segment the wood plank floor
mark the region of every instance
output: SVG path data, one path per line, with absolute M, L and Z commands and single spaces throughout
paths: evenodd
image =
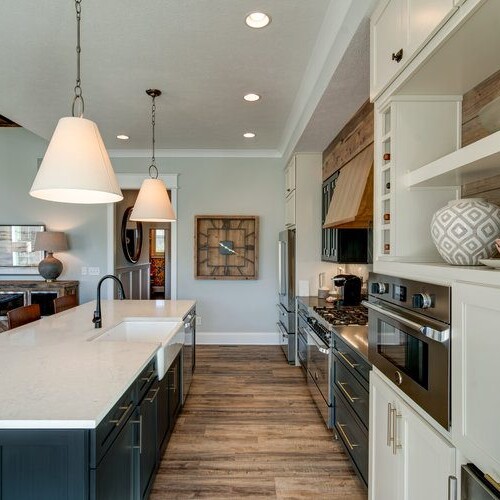
M 198 346 L 197 351 L 197 368 L 186 404 L 179 418 L 161 464 L 150 496 L 151 500 L 186 498 L 220 498 L 333 499 L 366 500 L 366 491 L 361 485 L 339 443 L 333 441 L 311 399 L 301 369 L 287 366 L 280 346 Z

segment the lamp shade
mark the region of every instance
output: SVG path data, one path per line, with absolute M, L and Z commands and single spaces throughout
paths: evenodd
M 64 251 L 68 248 L 66 236 L 64 232 L 48 231 L 43 231 L 36 233 L 34 248 L 35 251 L 46 251 L 51 253 L 53 252 Z
M 155 222 L 172 222 L 176 220 L 176 217 L 168 195 L 167 189 L 164 182 L 160 179 L 154 179 L 150 178 L 144 180 L 142 184 L 135 204 L 131 215 L 130 220 L 134 221 Z
M 30 191 L 31 196 L 45 200 L 69 203 L 92 204 L 116 202 L 120 201 L 123 197 L 109 158 L 97 126 L 93 121 L 78 117 L 64 117 L 59 120 Z

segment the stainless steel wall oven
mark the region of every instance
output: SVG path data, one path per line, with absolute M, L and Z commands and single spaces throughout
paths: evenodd
M 369 280 L 369 300 L 363 304 L 369 308 L 369 359 L 374 365 L 446 429 L 450 427 L 450 287 L 396 278 L 372 273 Z

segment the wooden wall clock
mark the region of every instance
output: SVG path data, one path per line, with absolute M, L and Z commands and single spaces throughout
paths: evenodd
M 226 280 L 243 280 L 258 279 L 258 240 L 259 218 L 255 216 L 200 215 L 195 217 L 195 244 L 194 253 L 195 279 Z

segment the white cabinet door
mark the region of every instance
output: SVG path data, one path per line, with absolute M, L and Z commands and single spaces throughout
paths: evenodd
M 405 454 L 406 475 L 404 500 L 441 500 L 449 498 L 448 493 L 449 476 L 455 476 L 455 448 L 435 431 L 419 416 L 410 408 L 405 405 L 400 409 L 407 424 L 405 440 L 406 449 L 402 450 Z
M 371 20 L 371 95 L 373 96 L 381 90 L 392 78 L 400 68 L 405 60 L 406 54 L 406 27 L 403 21 L 404 17 L 406 0 L 390 0 L 381 3 Z M 402 58 L 398 61 L 397 54 L 402 49 Z
M 500 288 L 462 283 L 454 283 L 452 291 L 452 433 L 454 442 L 468 460 L 478 466 L 483 472 L 492 476 L 496 481 L 500 481 L 500 292 Z
M 449 476 L 455 476 L 455 448 L 441 436 L 396 393 L 376 372 L 372 371 L 370 375 L 370 451 L 369 500 L 443 500 L 448 498 Z
M 369 500 L 402 500 L 404 467 L 403 456 L 397 447 L 393 448 L 394 444 L 401 445 L 401 441 L 393 443 L 394 432 L 393 419 L 397 396 L 392 391 L 378 375 L 372 371 L 370 375 L 370 421 L 369 444 Z M 405 434 L 400 432 L 400 436 Z
M 286 198 L 285 203 L 285 228 L 295 227 L 295 191 L 291 191 L 293 192 Z
M 454 10 L 454 0 L 407 0 L 407 19 L 408 25 L 407 30 L 408 34 L 407 47 L 408 55 L 412 54 L 418 50 L 427 40 L 433 32 L 448 16 Z

